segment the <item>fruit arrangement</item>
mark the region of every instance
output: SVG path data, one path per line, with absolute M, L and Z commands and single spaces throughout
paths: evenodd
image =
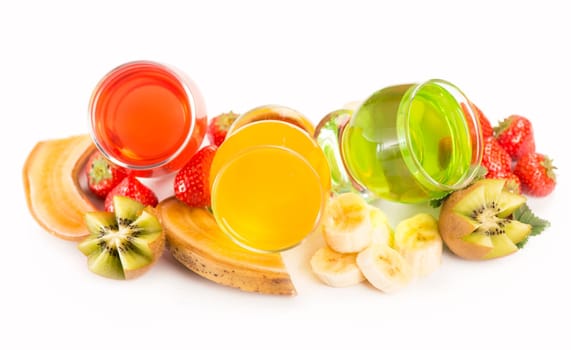
M 35 220 L 48 232 L 62 239 L 75 242 L 78 248 L 87 258 L 88 269 L 97 275 L 113 279 L 130 279 L 139 277 L 147 271 L 167 252 L 189 270 L 216 283 L 245 291 L 282 295 L 296 295 L 296 290 L 280 253 L 260 253 L 241 247 L 222 232 L 210 209 L 210 175 L 213 159 L 238 114 L 229 111 L 211 118 L 205 131 L 207 140 L 188 162 L 174 174 L 170 197 L 158 198 L 154 189 L 144 184 L 129 170 L 113 164 L 98 151 L 88 135 L 78 135 L 67 138 L 41 141 L 30 152 L 23 168 L 23 181 L 28 207 Z M 483 112 L 474 104 L 483 132 L 483 155 L 482 166 L 486 171 L 482 178 L 442 199 L 437 218 L 423 212 L 404 219 L 392 227 L 386 214 L 356 193 L 331 194 L 326 203 L 316 234 L 322 235 L 324 244 L 313 253 L 307 265 L 316 278 L 331 287 L 348 287 L 365 282 L 385 293 L 395 292 L 409 285 L 411 281 L 431 275 L 441 266 L 444 247 L 460 258 L 475 260 L 498 258 L 515 253 L 525 245 L 529 238 L 542 232 L 550 223 L 535 216 L 527 205 L 527 196 L 547 196 L 555 189 L 556 181 L 553 163 L 545 154 L 537 153 L 531 122 L 523 116 L 512 115 L 493 127 Z

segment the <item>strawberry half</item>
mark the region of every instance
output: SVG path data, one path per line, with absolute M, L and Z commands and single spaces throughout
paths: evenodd
M 104 207 L 106 211 L 114 212 L 113 201 L 113 197 L 117 195 L 126 196 L 139 202 L 146 206 L 156 206 L 158 203 L 158 199 L 155 193 L 149 188 L 140 182 L 137 178 L 130 174 L 121 181 L 105 198 Z
M 115 165 L 105 158 L 101 152 L 95 151 L 88 160 L 86 164 L 85 171 L 87 178 L 87 184 L 90 191 L 99 197 L 103 198 L 127 176 L 127 170 L 121 167 Z
M 209 207 L 211 203 L 209 178 L 212 161 L 217 149 L 216 145 L 208 145 L 199 150 L 179 172 L 175 175 L 174 186 L 175 197 L 190 206 L 195 207 Z
M 499 143 L 507 152 L 511 156 L 513 160 L 517 160 L 522 156 L 526 154 L 535 152 L 535 143 L 532 125 L 529 119 L 519 115 L 512 115 L 500 122 L 498 126 L 494 128 L 495 136 Z
M 208 125 L 207 130 L 207 136 L 211 144 L 219 147 L 225 139 L 227 134 L 228 130 L 233 123 L 239 115 L 231 111 L 232 112 L 224 113 L 220 114 L 211 119 Z
M 542 197 L 548 195 L 554 190 L 556 183 L 556 176 L 554 172 L 555 166 L 553 166 L 552 160 L 543 154 L 534 152 L 523 155 L 517 162 L 514 169 L 514 173 L 520 180 L 522 184 L 522 189 L 524 193 L 534 196 Z

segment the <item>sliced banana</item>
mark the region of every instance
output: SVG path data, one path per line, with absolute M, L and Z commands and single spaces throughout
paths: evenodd
M 338 253 L 326 246 L 324 246 L 317 250 L 311 258 L 310 263 L 313 273 L 322 281 L 326 284 L 333 287 L 346 287 L 358 284 L 366 279 L 356 264 L 356 254 L 352 253 Z
M 431 215 L 424 213 L 420 213 L 402 221 L 396 226 L 394 236 L 394 246 L 403 256 L 410 266 L 414 277 L 421 277 L 426 276 L 435 271 L 441 265 L 443 244 L 438 229 L 438 223 Z
M 364 249 L 370 245 L 372 238 L 372 228 L 370 208 L 366 201 L 359 195 L 355 193 L 349 192 L 338 195 L 330 200 L 325 211 L 324 223 L 322 227 L 324 238 L 329 247 L 339 253 L 355 253 Z
M 371 244 L 383 244 L 387 245 L 392 246 L 393 242 L 393 237 L 394 233 L 388 221 L 386 214 L 379 208 L 372 205 L 369 205 L 371 225 L 372 225 L 371 240 Z
M 368 282 L 376 288 L 386 293 L 393 293 L 407 286 L 411 280 L 412 275 L 408 263 L 399 252 L 387 245 L 381 244 L 373 244 L 359 253 L 356 259 L 356 263 Z

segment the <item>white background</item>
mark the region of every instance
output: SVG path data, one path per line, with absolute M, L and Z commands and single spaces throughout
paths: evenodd
M 0 6 L 0 98 L 2 170 L 2 245 L 0 256 L 0 349 L 57 348 L 61 349 L 216 348 L 310 349 L 315 348 L 447 348 L 465 349 L 534 347 L 569 349 L 571 233 L 563 218 L 569 217 L 569 133 L 562 123 L 570 118 L 571 55 L 569 49 L 571 22 L 563 1 L 518 2 L 502 2 L 382 1 L 210 1 L 4 1 Z M 533 120 L 538 151 L 554 157 L 560 182 L 551 197 L 528 200 L 537 214 L 550 220 L 553 226 L 515 255 L 489 262 L 467 262 L 446 253 L 440 270 L 395 295 L 386 295 L 364 284 L 346 289 L 329 288 L 318 282 L 307 267 L 312 248 L 308 242 L 284 255 L 299 295 L 295 297 L 275 297 L 246 293 L 212 283 L 189 272 L 165 254 L 156 267 L 135 281 L 119 282 L 101 278 L 87 271 L 86 260 L 74 244 L 47 234 L 33 220 L 26 207 L 21 178 L 22 162 L 37 141 L 87 132 L 87 103 L 94 85 L 112 67 L 134 59 L 151 59 L 174 65 L 189 74 L 203 91 L 210 115 L 231 110 L 242 112 L 262 104 L 275 103 L 298 109 L 315 122 L 330 111 L 388 85 L 442 77 L 456 84 L 495 122 L 515 112 Z M 393 224 L 416 208 L 384 204 Z

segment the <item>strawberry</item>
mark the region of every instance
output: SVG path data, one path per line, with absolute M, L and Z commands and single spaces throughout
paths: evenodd
M 85 171 L 87 178 L 88 187 L 92 193 L 102 198 L 105 198 L 109 192 L 123 180 L 127 175 L 127 170 L 121 167 L 115 165 L 105 158 L 101 152 L 95 151 L 88 160 L 85 167 Z
M 511 158 L 508 153 L 504 150 L 493 136 L 489 136 L 483 140 L 483 151 L 482 164 L 487 170 L 486 178 L 504 178 L 512 173 L 511 168 Z
M 208 145 L 199 150 L 180 171 L 176 174 L 174 182 L 174 190 L 176 198 L 190 206 L 195 207 L 207 207 L 211 204 L 209 181 L 210 169 L 213 158 L 217 149 L 216 145 Z
M 236 119 L 239 115 L 231 111 L 232 112 L 224 113 L 220 114 L 211 119 L 207 127 L 207 136 L 211 144 L 219 147 L 225 139 L 228 130 L 232 124 Z
M 476 135 L 474 122 L 471 116 L 473 111 L 474 116 L 478 119 L 480 126 L 482 137 L 484 139 L 488 137 L 493 135 L 493 130 L 489 121 L 483 113 L 473 102 L 469 102 L 471 108 L 471 112 L 466 103 L 461 103 L 461 107 L 467 122 L 470 134 L 471 141 L 473 145 L 477 143 L 479 138 Z
M 502 121 L 494 129 L 495 136 L 499 143 L 515 161 L 525 154 L 535 152 L 535 143 L 532 125 L 529 119 L 519 115 L 511 115 Z
M 522 193 L 522 189 L 521 182 L 518 176 L 517 177 L 514 173 L 510 173 L 502 177 L 506 179 L 506 183 L 505 186 L 507 189 L 509 191 L 516 194 L 520 194 Z
M 493 129 L 491 124 L 489 120 L 481 110 L 480 108 L 473 103 L 471 103 L 472 106 L 475 111 L 479 121 L 481 127 L 483 138 L 486 138 L 493 135 Z
M 483 152 L 482 165 L 487 169 L 486 178 L 506 179 L 506 186 L 510 192 L 520 194 L 521 192 L 521 184 L 519 178 L 513 173 L 511 168 L 512 162 L 511 158 L 507 152 L 502 148 L 494 137 L 495 136 L 489 136 L 484 139 L 484 148 Z
M 112 212 L 114 211 L 113 204 L 113 197 L 116 195 L 120 195 L 132 198 L 146 206 L 156 206 L 158 203 L 158 199 L 155 193 L 149 188 L 140 182 L 136 177 L 130 174 L 122 180 L 117 186 L 113 188 L 105 198 L 104 207 L 106 211 Z
M 556 183 L 556 176 L 554 172 L 555 167 L 552 163 L 552 160 L 543 154 L 533 152 L 523 155 L 517 162 L 514 169 L 514 174 L 519 177 L 522 184 L 522 188 L 524 193 L 534 196 L 542 197 L 548 195 L 554 190 Z

